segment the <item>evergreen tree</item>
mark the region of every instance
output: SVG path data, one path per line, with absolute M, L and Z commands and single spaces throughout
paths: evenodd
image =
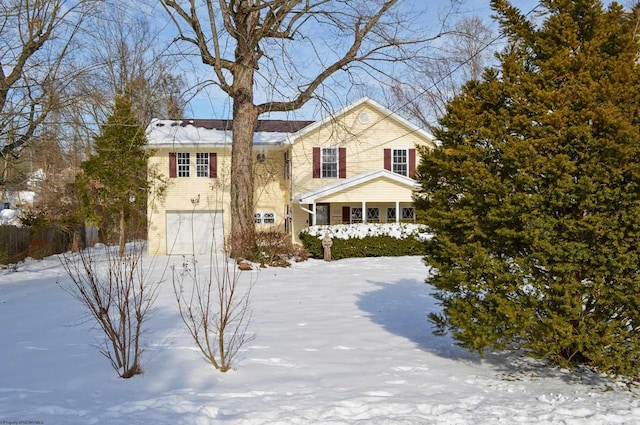
M 146 167 L 149 154 L 144 148 L 146 141 L 145 129 L 134 113 L 130 97 L 125 94 L 116 96 L 113 112 L 108 118 L 106 123 L 100 126 L 100 133 L 95 139 L 94 147 L 95 153 L 80 166 L 85 173 L 79 177 L 78 181 L 86 216 L 108 234 L 117 228 L 120 255 L 123 255 L 128 232 L 138 236 L 144 234 L 146 215 L 146 204 L 148 184 Z
M 530 20 L 505 0 L 492 0 L 492 7 L 509 42 L 499 57 L 498 69 L 487 69 L 481 81 L 471 81 L 449 105 L 436 134 L 442 145 L 431 153 L 425 152 L 418 171 L 421 187 L 415 203 L 436 236 L 427 242 L 425 262 L 434 269 L 430 280 L 443 313 L 430 315 L 439 333 L 450 332 L 462 347 L 481 353 L 486 349 L 519 349 L 562 366 L 590 365 L 601 371 L 619 374 L 640 373 L 640 73 L 637 29 L 640 22 L 640 6 L 627 10 L 615 3 L 606 8 L 597 0 L 542 0 L 539 20 Z

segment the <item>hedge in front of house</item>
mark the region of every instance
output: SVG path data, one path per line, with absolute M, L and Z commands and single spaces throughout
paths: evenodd
M 337 238 L 332 239 L 331 255 L 332 259 L 336 259 L 363 257 L 400 256 L 423 255 L 422 243 L 414 237 L 409 237 L 404 239 L 400 239 L 386 235 L 380 236 L 368 236 L 361 238 L 341 239 Z M 312 258 L 323 258 L 323 252 L 322 239 L 303 231 L 298 235 L 301 241 Z

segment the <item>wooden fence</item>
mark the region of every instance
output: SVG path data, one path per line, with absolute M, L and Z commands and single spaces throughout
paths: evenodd
M 0 227 L 0 264 L 14 264 L 23 260 L 28 257 L 39 259 L 52 255 L 65 252 L 71 248 L 73 240 L 72 234 L 52 227 L 42 228 L 34 228 L 10 226 L 4 225 Z

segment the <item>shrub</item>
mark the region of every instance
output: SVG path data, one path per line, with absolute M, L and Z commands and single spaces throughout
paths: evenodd
M 305 249 L 292 243 L 290 235 L 284 232 L 273 231 L 256 232 L 256 240 L 257 252 L 256 257 L 251 260 L 266 265 L 281 267 L 288 267 L 290 264 L 288 260 L 293 259 L 297 261 L 305 260 L 309 256 Z
M 315 258 L 323 258 L 322 238 L 327 230 L 332 235 L 333 243 L 331 249 L 332 259 L 338 259 L 360 257 L 398 256 L 415 255 L 423 255 L 423 245 L 421 241 L 425 236 L 425 227 L 413 225 L 389 225 L 370 224 L 366 225 L 347 225 L 314 227 L 303 230 L 299 236 L 304 246 L 311 256 Z

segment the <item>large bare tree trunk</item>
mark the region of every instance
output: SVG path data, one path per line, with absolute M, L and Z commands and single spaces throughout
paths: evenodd
M 231 171 L 231 233 L 229 241 L 230 255 L 234 258 L 246 258 L 252 256 L 255 246 L 255 224 L 253 218 L 254 211 L 253 202 L 254 183 L 252 157 L 253 135 L 258 116 L 257 111 L 252 102 L 235 99 L 234 104 L 233 137 Z

